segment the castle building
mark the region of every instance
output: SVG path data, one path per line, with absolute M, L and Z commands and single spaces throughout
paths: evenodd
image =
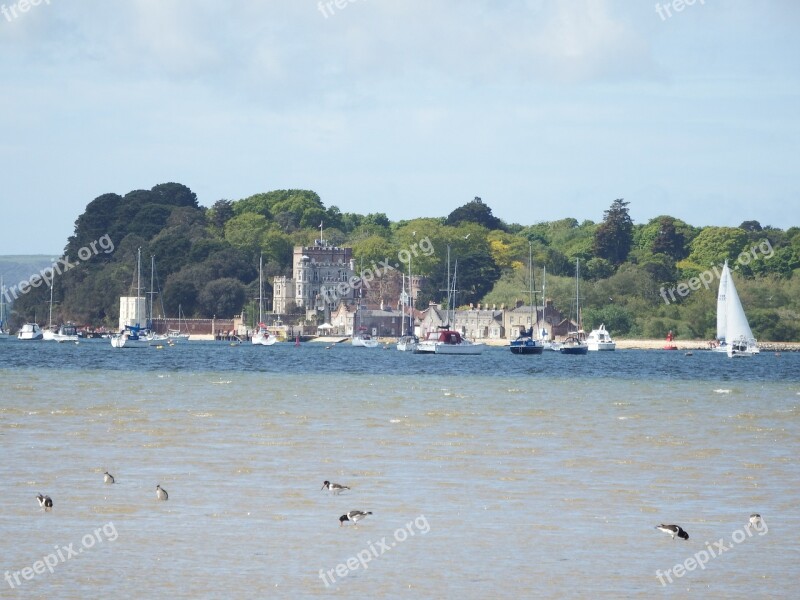
M 284 314 L 291 312 L 296 308 L 304 308 L 308 316 L 323 310 L 326 322 L 330 317 L 330 311 L 335 308 L 342 302 L 350 302 L 357 296 L 350 282 L 355 273 L 355 265 L 352 256 L 352 248 L 346 248 L 329 245 L 326 240 L 315 240 L 315 246 L 295 246 L 293 254 L 293 277 L 277 276 L 273 280 L 274 312 Z

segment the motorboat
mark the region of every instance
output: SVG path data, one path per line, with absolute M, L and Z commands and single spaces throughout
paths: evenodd
M 616 344 L 613 340 L 603 324 L 599 328 L 591 331 L 586 340 L 586 342 L 589 351 L 614 351 L 616 348 Z
M 25 323 L 18 332 L 17 339 L 23 341 L 37 341 L 43 339 L 43 332 L 37 323 Z

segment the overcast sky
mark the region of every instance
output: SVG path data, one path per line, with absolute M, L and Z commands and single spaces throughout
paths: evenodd
M 781 227 L 800 224 L 800 89 L 800 1 L 697 0 L 679 11 L 651 0 L 339 0 L 340 8 L 313 0 L 45 0 L 21 13 L 19 1 L 0 0 L 0 224 L 0 254 L 59 253 L 88 201 L 106 192 L 121 193 L 175 180 L 192 188 L 203 205 L 279 188 L 310 188 L 344 212 L 385 212 L 392 220 L 443 215 L 479 195 L 502 220 L 526 224 L 568 217 L 598 221 L 615 198 L 626 198 L 636 223 L 667 213 L 697 225 L 735 225 L 751 219 Z

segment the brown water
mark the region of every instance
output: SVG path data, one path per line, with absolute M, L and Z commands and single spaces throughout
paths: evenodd
M 2 596 L 77 598 L 117 595 L 192 598 L 218 597 L 597 598 L 703 597 L 736 598 L 794 597 L 800 580 L 798 442 L 800 438 L 800 382 L 645 381 L 632 378 L 581 379 L 471 375 L 323 374 L 290 372 L 93 370 L 87 369 L 4 370 L 0 426 L 3 495 L 0 504 L 1 575 L 9 571 L 13 585 L 1 581 Z M 683 562 L 722 537 L 732 549 L 664 586 L 655 575 Z M 17 585 L 12 575 L 70 543 L 83 552 Z M 735 544 L 730 539 L 754 511 L 761 513 L 769 529 Z M 681 524 L 690 534 L 689 541 L 671 539 L 653 528 L 661 522 Z M 357 526 L 339 527 L 338 516 L 352 509 L 374 512 Z M 320 490 L 324 478 L 353 487 L 338 497 Z M 36 493 L 50 494 L 56 506 L 50 514 L 38 509 Z M 168 502 L 156 502 L 155 487 L 159 483 L 171 494 Z M 105 469 L 116 475 L 117 484 L 103 485 Z M 625 359 L 647 360 L 644 352 Z

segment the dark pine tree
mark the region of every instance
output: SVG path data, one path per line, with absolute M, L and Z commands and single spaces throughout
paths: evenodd
M 629 215 L 627 207 L 629 203 L 621 199 L 616 199 L 604 214 L 604 220 L 596 229 L 594 238 L 593 251 L 596 256 L 606 259 L 617 266 L 624 262 L 628 255 L 633 243 L 633 223 Z
M 462 223 L 476 223 L 485 227 L 490 230 L 505 230 L 505 224 L 498 218 L 493 216 L 491 208 L 482 202 L 481 197 L 475 197 L 473 200 L 451 212 L 444 223 L 449 226 L 456 226 Z

